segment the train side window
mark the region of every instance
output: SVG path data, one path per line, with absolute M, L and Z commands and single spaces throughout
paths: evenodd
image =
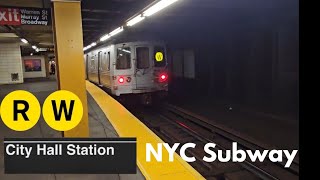
M 137 68 L 140 69 L 145 69 L 149 68 L 149 48 L 147 47 L 138 47 L 137 49 L 136 47 L 137 59 Z
M 102 62 L 102 71 L 108 71 L 108 65 L 107 52 L 105 52 L 103 53 Z
M 110 62 L 111 64 L 110 60 L 111 62 L 110 53 L 109 51 L 107 55 L 108 68 L 107 68 L 109 72 L 110 70 Z
M 166 66 L 166 59 L 165 48 L 160 46 L 155 46 L 154 49 L 154 59 L 153 57 L 154 61 L 155 67 L 162 67 Z
M 91 69 L 95 70 L 95 61 L 93 56 L 91 59 L 91 64 L 90 62 L 91 66 Z
M 131 48 L 127 47 L 128 48 L 118 48 L 117 50 L 117 54 L 116 69 L 130 69 L 131 67 Z

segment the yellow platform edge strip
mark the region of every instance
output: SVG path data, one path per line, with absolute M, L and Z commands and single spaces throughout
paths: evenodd
M 158 143 L 163 143 L 163 141 L 141 122 L 124 107 L 105 92 L 98 87 L 91 83 L 87 81 L 86 84 L 87 91 L 89 92 L 106 116 L 116 130 L 120 137 L 137 137 L 137 164 L 140 170 L 146 179 L 155 180 L 162 179 L 171 180 L 169 179 L 176 180 L 181 179 L 185 180 L 200 179 L 204 179 L 204 177 L 196 171 L 193 167 L 183 160 L 181 158 L 178 154 L 175 154 L 173 163 L 168 161 L 169 154 L 163 149 L 163 162 L 157 162 L 153 157 L 150 162 L 146 162 L 146 156 L 145 158 L 146 150 L 146 143 L 151 143 L 155 149 Z

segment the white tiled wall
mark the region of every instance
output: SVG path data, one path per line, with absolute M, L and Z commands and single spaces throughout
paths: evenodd
M 0 43 L 0 84 L 2 84 L 23 83 L 23 77 L 22 64 L 20 46 L 18 43 Z M 20 79 L 16 81 L 12 81 L 11 74 L 14 73 L 18 73 L 19 78 Z

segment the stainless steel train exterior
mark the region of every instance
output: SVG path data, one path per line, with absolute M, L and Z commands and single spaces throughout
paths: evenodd
M 112 95 L 119 96 L 129 94 L 133 94 L 139 96 L 144 104 L 150 104 L 154 95 L 166 96 L 168 88 L 167 54 L 165 44 L 160 42 L 149 42 L 145 41 L 143 42 L 131 42 L 98 47 L 85 53 L 84 58 L 85 62 L 87 79 L 107 89 Z

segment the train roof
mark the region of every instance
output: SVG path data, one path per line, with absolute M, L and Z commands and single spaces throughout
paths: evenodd
M 164 41 L 156 40 L 148 40 L 150 41 L 144 40 L 146 41 L 133 41 L 113 43 L 113 42 L 104 43 L 97 46 L 86 51 L 85 50 L 85 54 L 101 48 L 102 48 L 114 45 L 116 46 L 126 44 L 126 45 L 137 44 L 163 44 L 164 46 L 165 42 Z

